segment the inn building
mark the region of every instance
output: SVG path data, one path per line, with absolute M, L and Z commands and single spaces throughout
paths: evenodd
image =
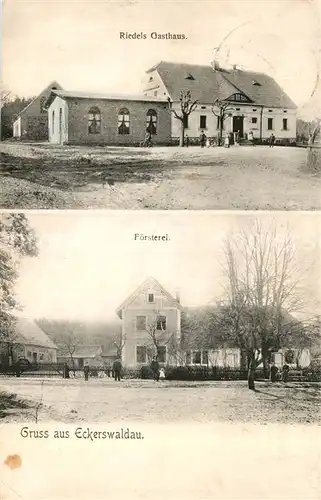
M 246 140 L 251 131 L 255 139 L 265 142 L 273 132 L 278 141 L 286 143 L 296 139 L 296 105 L 272 77 L 262 73 L 241 70 L 235 66 L 231 69 L 223 69 L 216 63 L 209 65 L 196 65 L 163 61 L 148 69 L 143 80 L 142 93 L 138 95 L 115 95 L 63 90 L 57 83 L 52 84 L 21 112 L 14 124 L 14 137 L 32 140 L 47 139 L 52 143 L 60 144 L 114 145 L 129 146 L 140 145 L 144 140 L 147 131 L 151 132 L 153 145 L 167 145 L 176 144 L 180 134 L 181 121 L 177 119 L 172 111 L 180 112 L 180 91 L 190 91 L 193 101 L 197 101 L 197 107 L 189 116 L 185 126 L 188 137 L 198 139 L 202 129 L 208 137 L 217 137 L 219 133 L 219 121 L 212 111 L 214 100 L 219 99 L 228 103 L 226 117 L 224 121 L 224 133 L 238 133 L 240 139 Z
M 224 132 L 229 133 L 235 133 L 239 132 L 240 138 L 247 138 L 249 132 L 253 133 L 254 138 L 261 140 L 269 138 L 272 132 L 278 140 L 296 140 L 296 105 L 277 83 L 273 78 L 263 73 L 241 70 L 235 66 L 231 69 L 224 69 L 214 62 L 210 65 L 197 65 L 168 62 L 163 61 L 150 68 L 146 73 L 144 84 L 144 92 L 146 96 L 167 97 L 170 101 L 172 109 L 180 113 L 180 91 L 191 91 L 192 100 L 198 102 L 195 111 L 191 113 L 186 124 L 186 132 L 190 138 L 198 138 L 202 129 L 208 137 L 218 136 L 219 125 L 218 118 L 212 113 L 212 106 L 216 98 L 228 102 L 227 116 L 224 122 Z M 172 139 L 178 139 L 180 135 L 180 121 L 171 113 L 171 133 Z

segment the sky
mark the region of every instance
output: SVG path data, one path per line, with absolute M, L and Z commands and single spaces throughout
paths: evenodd
M 130 211 L 104 212 L 88 211 L 48 212 L 28 212 L 30 224 L 35 229 L 39 239 L 39 258 L 23 258 L 20 265 L 20 276 L 16 286 L 17 297 L 24 308 L 22 315 L 31 318 L 74 319 L 92 321 L 102 321 L 116 318 L 115 310 L 147 277 L 153 276 L 173 295 L 179 290 L 182 306 L 204 305 L 222 298 L 224 279 L 222 272 L 223 256 L 222 247 L 228 235 L 234 235 L 257 219 L 266 227 L 276 225 L 278 238 L 283 239 L 285 231 L 289 231 L 295 243 L 299 263 L 302 270 L 308 270 L 299 286 L 306 301 L 306 311 L 302 312 L 309 317 L 321 311 L 320 292 L 320 250 L 321 214 L 313 213 L 277 212 L 272 216 L 269 212 L 253 214 L 238 212 L 134 212 Z M 134 241 L 135 232 L 145 234 L 169 235 L 169 241 L 154 242 Z
M 50 82 L 56 80 L 67 90 L 83 90 L 100 92 L 137 93 L 142 92 L 142 79 L 146 70 L 161 60 L 208 64 L 216 57 L 226 67 L 236 64 L 240 67 L 270 73 L 300 107 L 307 104 L 315 84 L 319 67 L 320 51 L 320 14 L 317 0 L 249 1 L 245 0 L 169 1 L 165 0 L 125 1 L 99 1 L 5 0 L 3 8 L 3 35 L 2 80 L 3 86 L 14 94 L 28 96 L 39 94 Z M 185 34 L 186 40 L 150 40 L 150 32 Z M 147 40 L 120 40 L 120 32 L 143 32 L 147 34 Z

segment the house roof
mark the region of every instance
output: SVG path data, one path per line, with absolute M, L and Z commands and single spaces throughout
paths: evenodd
M 76 347 L 75 352 L 72 354 L 73 358 L 95 358 L 96 356 L 100 356 L 102 352 L 102 350 L 101 346 L 97 345 L 82 345 L 84 346 L 80 346 Z M 69 358 L 70 354 L 65 348 L 60 348 L 57 355 L 61 357 L 68 356 Z
M 26 107 L 22 109 L 18 115 L 17 114 L 16 120 L 23 114 L 24 114 L 27 109 L 40 97 L 44 94 L 46 94 L 50 89 L 52 92 L 52 88 L 55 87 L 58 89 L 62 90 L 62 88 L 58 82 L 54 81 L 53 81 L 39 94 L 33 99 L 32 100 Z
M 17 318 L 16 323 L 15 329 L 17 334 L 17 343 L 22 343 L 26 345 L 31 345 L 50 348 L 57 349 L 56 345 L 36 323 L 32 320 L 24 318 Z
M 64 99 L 85 99 L 106 100 L 129 101 L 157 102 L 164 103 L 168 103 L 167 98 L 162 98 L 150 96 L 142 95 L 115 94 L 96 93 L 76 91 L 53 90 L 45 103 L 45 107 L 48 108 L 55 98 L 58 96 Z
M 168 292 L 165 289 L 156 279 L 152 277 L 148 277 L 122 304 L 118 307 L 116 311 L 118 316 L 122 319 L 122 310 L 130 305 L 135 298 L 147 287 L 155 287 L 159 289 L 169 300 L 171 302 L 178 308 L 182 310 L 183 309 L 180 303 Z
M 149 73 L 156 70 L 160 76 L 172 100 L 177 102 L 181 91 L 190 91 L 193 99 L 203 103 L 211 104 L 217 98 L 224 100 L 236 93 L 240 92 L 247 96 L 255 104 L 269 107 L 296 108 L 295 104 L 285 93 L 273 78 L 263 73 L 239 70 L 214 69 L 210 66 L 204 65 L 196 65 L 162 61 L 147 71 Z

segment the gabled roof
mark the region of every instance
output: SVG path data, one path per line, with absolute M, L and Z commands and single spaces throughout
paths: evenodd
M 148 277 L 125 301 L 118 307 L 116 311 L 118 316 L 122 319 L 122 310 L 130 305 L 141 292 L 145 289 L 150 287 L 151 289 L 158 288 L 163 294 L 163 295 L 167 297 L 170 302 L 178 308 L 182 310 L 183 309 L 180 303 L 168 292 L 164 288 L 156 279 L 152 277 Z
M 220 96 L 223 100 L 236 92 L 235 87 L 231 84 L 222 76 L 221 72 L 214 72 L 210 66 L 185 64 L 162 61 L 158 64 L 146 72 L 148 73 L 156 69 L 170 96 L 173 101 L 178 101 L 180 96 L 180 91 L 191 91 L 193 100 L 198 100 L 199 102 L 211 104 L 215 98 Z
M 57 347 L 54 343 L 35 322 L 35 321 L 20 317 L 16 319 L 15 330 L 18 338 L 14 341 L 25 345 L 31 345 L 50 348 L 57 349 Z
M 22 115 L 36 100 L 44 94 L 44 95 L 50 91 L 52 91 L 52 88 L 55 87 L 60 90 L 62 90 L 62 88 L 58 82 L 54 81 L 53 81 L 39 94 L 24 108 L 23 108 L 17 116 L 16 119 Z
M 56 97 L 57 96 L 63 99 L 85 99 L 106 100 L 129 101 L 155 102 L 166 103 L 168 102 L 167 98 L 163 98 L 151 96 L 141 95 L 116 94 L 102 93 L 96 93 L 77 91 L 53 90 L 45 103 L 45 107 L 48 108 Z
M 221 99 L 225 99 L 238 92 L 242 93 L 252 100 L 254 104 L 270 107 L 274 107 L 295 109 L 296 105 L 285 93 L 272 77 L 265 74 L 249 71 L 218 69 L 214 70 L 210 65 L 196 65 L 161 61 L 146 72 L 149 73 L 156 70 L 161 78 L 170 96 L 173 101 L 179 101 L 179 96 L 181 91 L 191 91 L 193 100 L 197 100 L 201 103 L 210 104 L 217 98 Z M 194 79 L 187 76 L 191 75 Z

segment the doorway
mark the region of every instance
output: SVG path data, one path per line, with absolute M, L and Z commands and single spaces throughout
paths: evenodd
M 233 116 L 233 133 L 235 133 L 239 132 L 239 138 L 241 138 L 242 140 L 244 133 L 244 117 L 242 116 Z

